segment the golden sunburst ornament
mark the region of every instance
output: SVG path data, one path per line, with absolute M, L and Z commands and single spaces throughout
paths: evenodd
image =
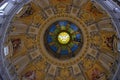
M 70 35 L 66 32 L 61 32 L 60 34 L 59 32 L 58 39 L 59 43 L 64 44 L 65 44 L 69 43 L 70 39 Z

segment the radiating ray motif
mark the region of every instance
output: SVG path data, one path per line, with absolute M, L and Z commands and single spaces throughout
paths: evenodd
M 46 44 L 45 42 L 46 48 L 46 49 L 50 50 L 50 51 L 54 56 L 54 57 L 59 55 L 59 59 L 61 57 L 65 57 L 71 55 L 72 58 L 74 54 L 74 57 L 76 53 L 77 55 L 76 51 L 82 47 L 79 46 L 83 44 L 82 41 L 83 41 L 82 38 L 82 34 L 80 30 L 75 24 L 70 22 L 71 21 L 58 21 L 54 23 L 53 23 L 46 32 L 45 38 L 46 36 L 45 40 L 47 40 Z M 58 27 L 59 24 L 59 29 Z M 49 33 L 50 35 L 47 34 Z

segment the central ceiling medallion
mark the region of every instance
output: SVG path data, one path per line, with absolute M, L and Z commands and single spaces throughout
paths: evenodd
M 41 26 L 39 29 L 38 37 L 37 35 L 37 40 L 39 43 L 38 47 L 42 57 L 46 59 L 49 62 L 47 63 L 53 64 L 57 66 L 62 68 L 66 67 L 70 67 L 72 65 L 80 63 L 80 62 L 86 54 L 89 48 L 89 41 L 90 43 L 88 29 L 84 23 L 78 18 L 72 15 L 64 14 L 58 14 L 46 19 L 46 20 Z
M 64 44 L 65 44 L 69 43 L 70 39 L 70 35 L 66 32 L 62 32 L 58 35 L 58 39 L 59 43 Z
M 53 23 L 49 26 L 45 32 L 44 39 L 46 49 L 51 56 L 60 60 L 64 60 L 69 59 L 76 56 L 81 49 L 82 48 L 83 40 L 83 36 L 81 31 L 77 25 L 69 21 L 65 20 L 59 20 L 61 21 L 57 21 Z

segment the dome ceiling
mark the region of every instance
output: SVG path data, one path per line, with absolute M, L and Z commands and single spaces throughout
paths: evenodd
M 6 55 L 6 59 L 13 65 L 15 69 L 11 69 L 9 72 L 12 74 L 17 73 L 20 80 L 107 80 L 112 78 L 115 73 L 116 70 L 118 65 L 118 58 L 117 43 L 118 39 L 115 27 L 109 15 L 103 10 L 96 2 L 92 2 L 89 0 L 32 0 L 31 2 L 23 6 L 20 10 L 14 17 L 11 22 L 8 31 L 7 30 L 8 35 L 4 44 L 9 47 L 9 53 L 10 54 Z

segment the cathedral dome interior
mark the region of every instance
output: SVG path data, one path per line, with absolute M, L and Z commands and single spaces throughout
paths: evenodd
M 120 6 L 120 0 L 0 0 L 0 63 L 0 80 L 120 80 L 119 73 L 120 75 Z

